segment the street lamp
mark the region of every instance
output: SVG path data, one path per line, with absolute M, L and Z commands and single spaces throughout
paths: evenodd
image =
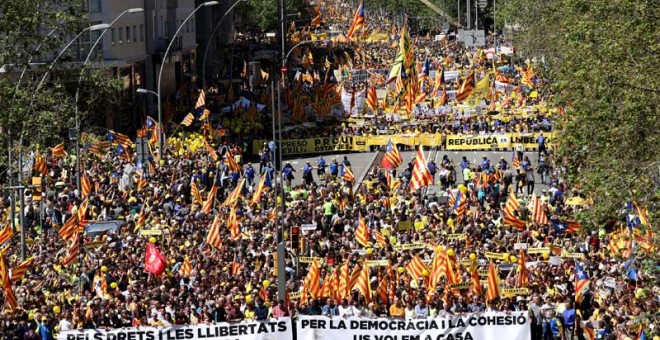
M 27 110 L 28 114 L 32 110 L 37 93 L 42 87 L 46 79 L 57 62 L 73 43 L 84 33 L 88 31 L 93 31 L 106 28 L 108 24 L 100 24 L 94 25 L 85 28 L 66 44 L 65 46 L 57 55 L 49 65 L 47 69 L 33 91 Z M 24 216 L 23 210 L 24 194 L 23 190 L 19 190 L 19 196 L 21 212 L 19 216 L 21 228 L 21 233 L 20 237 L 21 243 L 21 258 L 25 260 L 25 254 L 26 250 L 25 239 Z M 19 151 L 19 156 L 18 165 L 19 163 L 18 180 L 19 184 L 22 183 L 22 151 Z M 24 122 L 19 141 L 19 145 L 23 146 L 23 140 L 25 133 L 25 124 Z
M 244 2 L 248 2 L 248 0 L 239 0 L 231 6 L 225 13 L 218 22 L 214 28 L 207 42 L 202 61 L 202 76 L 203 84 L 206 85 L 206 62 L 209 50 L 214 37 L 221 24 L 225 18 L 239 3 Z
M 126 14 L 138 13 L 144 11 L 143 8 L 131 8 L 122 12 L 109 24 L 102 24 L 104 28 L 97 28 L 103 30 L 95 42 L 91 47 L 81 68 L 75 94 L 75 121 L 76 139 L 75 143 L 76 157 L 76 186 L 79 194 L 81 193 L 80 172 L 81 174 L 80 139 L 80 130 L 79 107 L 78 107 L 80 87 L 84 73 L 94 50 L 110 27 L 114 25 L 120 18 Z
M 144 94 L 151 94 L 155 96 L 159 99 L 159 95 L 155 92 L 147 89 L 142 88 L 138 88 L 136 91 L 137 93 Z
M 158 107 L 157 105 L 158 113 L 158 124 L 162 130 L 162 116 L 160 96 L 161 94 L 161 84 L 162 74 L 165 64 L 166 59 L 170 49 L 176 38 L 181 30 L 188 21 L 197 11 L 203 7 L 217 5 L 220 3 L 217 1 L 208 1 L 201 4 L 192 11 L 180 25 L 172 37 L 164 54 L 163 55 L 159 72 L 157 83 L 158 83 L 157 89 Z M 158 136 L 159 146 L 159 157 L 163 158 L 163 140 L 162 135 Z

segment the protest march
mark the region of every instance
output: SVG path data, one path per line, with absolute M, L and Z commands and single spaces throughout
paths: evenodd
M 281 73 L 279 64 L 263 63 L 258 72 L 240 64 L 240 82 L 216 79 L 185 83 L 168 103 L 164 121 L 153 112 L 140 113 L 141 125 L 129 132 L 97 127 L 83 131 L 78 141 L 63 139 L 56 144 L 21 146 L 29 169 L 20 187 L 5 185 L 0 200 L 0 340 L 215 340 L 219 339 L 394 340 L 659 339 L 660 287 L 654 255 L 658 249 L 654 212 L 647 201 L 622 201 L 610 220 L 597 225 L 579 219 L 600 201 L 567 179 L 567 164 L 557 157 L 558 121 L 570 115 L 570 108 L 555 103 L 542 60 L 517 59 L 513 45 L 494 35 L 485 36 L 485 46 L 472 46 L 445 32 L 417 32 L 385 12 L 365 10 L 365 3 L 319 0 L 309 4 L 313 20 L 305 26 L 287 25 L 290 53 Z M 245 33 L 233 43 L 251 53 L 254 43 L 277 45 Z M 279 242 L 285 246 L 284 259 L 278 257 Z

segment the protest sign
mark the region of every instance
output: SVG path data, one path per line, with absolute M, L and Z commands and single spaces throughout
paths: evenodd
M 128 328 L 110 330 L 96 329 L 88 329 L 62 332 L 58 334 L 57 340 L 201 340 L 222 339 L 249 340 L 265 340 L 292 339 L 292 324 L 290 318 L 280 318 L 262 322 L 250 322 L 237 324 L 221 323 L 210 325 L 194 325 L 167 327 L 150 327 Z
M 376 319 L 362 318 L 330 318 L 318 316 L 302 316 L 297 323 L 297 340 L 426 340 L 471 340 L 475 339 L 486 340 L 506 339 L 511 340 L 528 340 L 531 335 L 527 312 L 514 312 L 510 313 L 494 312 L 479 314 L 469 314 L 461 316 L 451 316 L 443 318 L 407 320 L 380 318 Z

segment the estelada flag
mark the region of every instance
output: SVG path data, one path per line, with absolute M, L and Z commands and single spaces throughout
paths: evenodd
M 163 273 L 166 267 L 166 260 L 154 244 L 150 243 L 147 246 L 145 260 L 145 270 L 154 275 L 159 275 Z

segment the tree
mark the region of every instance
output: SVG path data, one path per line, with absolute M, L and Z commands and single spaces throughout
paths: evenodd
M 657 211 L 660 194 L 660 114 L 660 57 L 660 30 L 656 29 L 660 18 L 660 4 L 656 1 L 608 0 L 547 0 L 539 1 L 509 0 L 498 12 L 498 23 L 506 22 L 518 26 L 514 39 L 519 50 L 528 57 L 543 57 L 546 62 L 548 79 L 552 82 L 556 103 L 564 107 L 567 113 L 560 117 L 557 129 L 557 160 L 566 167 L 570 185 L 582 191 L 595 201 L 593 208 L 582 214 L 580 218 L 596 226 L 617 218 L 625 203 L 635 200 L 652 212 Z
M 66 54 L 49 73 L 43 86 L 38 85 L 39 81 L 47 71 L 47 66 L 63 47 L 85 27 L 89 25 L 83 0 L 35 0 L 30 2 L 20 1 L 5 1 L 0 4 L 0 44 L 0 65 L 5 71 L 0 80 L 0 126 L 3 132 L 0 136 L 1 142 L 15 152 L 16 144 L 11 141 L 22 141 L 22 148 L 33 148 L 37 143 L 42 149 L 61 143 L 68 135 L 68 129 L 74 127 L 74 96 L 81 64 L 67 62 L 72 54 Z M 104 110 L 113 110 L 113 98 L 120 98 L 117 91 L 117 85 L 108 72 L 98 71 L 89 71 L 85 74 L 80 105 L 80 116 L 84 123 L 87 112 L 95 114 Z M 5 168 L 7 164 L 7 153 L 3 151 L 0 155 L 0 168 Z M 77 47 L 75 43 L 69 50 L 74 52 Z M 7 177 L 3 175 L 0 181 L 4 181 Z

